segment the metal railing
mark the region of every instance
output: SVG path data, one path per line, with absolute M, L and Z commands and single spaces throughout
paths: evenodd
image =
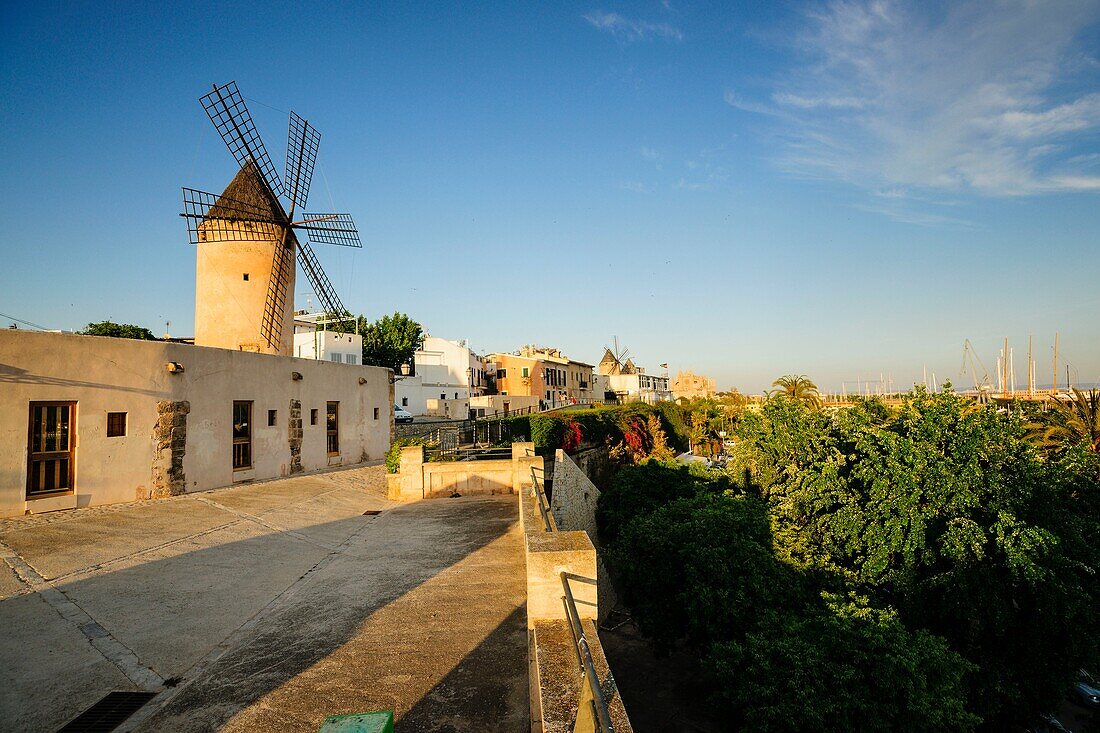
M 428 460 L 467 461 L 502 459 L 511 459 L 511 447 L 500 448 L 454 447 L 442 444 L 438 448 L 426 448 L 425 453 Z
M 570 580 L 595 584 L 594 580 L 561 571 L 560 576 L 564 593 L 562 599 L 574 643 L 574 649 L 582 677 L 582 685 L 578 700 L 578 711 L 573 731 L 577 733 L 591 730 L 600 733 L 614 733 L 615 729 L 610 716 L 607 700 L 604 696 L 592 657 L 591 652 L 569 583 Z M 556 532 L 557 528 L 535 467 L 531 466 L 532 488 L 546 532 Z
M 582 677 L 582 688 L 579 696 L 578 711 L 574 731 L 582 731 L 593 730 L 602 733 L 614 733 L 614 727 L 610 717 L 607 701 L 604 696 L 572 592 L 569 583 L 570 578 L 586 582 L 593 581 L 563 572 L 560 575 L 564 593 L 562 599 L 570 625 L 574 641 L 574 648 Z
M 547 532 L 553 532 L 557 530 L 556 524 L 551 514 L 541 483 L 538 478 L 535 467 L 531 466 L 531 473 L 533 485 L 533 489 L 540 515 L 544 523 Z

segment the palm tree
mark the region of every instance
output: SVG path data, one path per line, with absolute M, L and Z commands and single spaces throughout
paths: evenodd
M 1056 399 L 1053 404 L 1054 409 L 1045 415 L 1043 420 L 1030 423 L 1028 437 L 1041 448 L 1052 449 L 1071 443 L 1083 443 L 1089 446 L 1091 450 L 1100 453 L 1100 389 L 1091 389 L 1087 392 L 1073 388 L 1074 398 L 1066 403 Z
M 785 375 L 775 380 L 772 385 L 775 389 L 768 393 L 770 397 L 783 396 L 796 400 L 805 402 L 813 407 L 819 407 L 822 402 L 818 388 L 814 382 L 804 375 Z

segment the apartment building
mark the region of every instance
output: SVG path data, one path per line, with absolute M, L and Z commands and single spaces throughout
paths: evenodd
M 487 385 L 486 369 L 484 359 L 471 349 L 466 340 L 450 340 L 438 337 L 427 336 L 420 350 L 415 353 L 409 374 L 397 378 L 395 393 L 397 405 L 415 415 L 429 415 L 429 401 L 465 400 L 485 393 Z

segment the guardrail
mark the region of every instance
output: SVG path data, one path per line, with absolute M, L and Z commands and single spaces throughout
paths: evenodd
M 540 514 L 547 532 L 553 532 L 557 530 L 556 525 L 551 514 L 546 498 L 545 493 L 539 480 L 534 467 L 531 467 L 531 473 L 534 492 Z
M 575 731 L 593 730 L 602 733 L 615 733 L 611 719 L 608 704 L 604 695 L 572 591 L 569 584 L 570 579 L 580 582 L 595 583 L 592 579 L 585 578 L 562 571 L 560 575 L 563 591 L 562 599 L 574 643 L 574 650 L 582 678 L 581 691 L 578 697 L 577 717 L 574 727 Z M 531 467 L 532 487 L 540 514 L 547 532 L 557 531 L 543 488 L 534 467 Z
M 582 676 L 582 689 L 579 700 L 575 730 L 597 730 L 603 733 L 614 733 L 614 727 L 610 717 L 608 705 L 603 693 L 584 631 L 569 584 L 570 574 L 563 571 L 560 575 L 564 593 L 562 599 L 569 622 L 574 641 L 574 648 Z M 582 719 L 585 714 L 592 716 L 588 722 Z
M 479 448 L 475 447 L 451 448 L 442 445 L 438 448 L 431 448 L 425 449 L 426 456 L 448 461 L 469 461 L 499 459 L 511 459 L 511 447 L 495 448 Z

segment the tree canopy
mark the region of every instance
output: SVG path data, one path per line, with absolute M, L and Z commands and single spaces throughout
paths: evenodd
M 869 399 L 839 412 L 816 410 L 806 401 L 781 395 L 767 401 L 759 412 L 741 412 L 735 423 L 736 445 L 727 475 L 695 474 L 653 463 L 622 469 L 599 498 L 598 527 L 636 623 L 662 647 L 684 642 L 700 650 L 716 702 L 746 730 L 1004 730 L 1060 703 L 1078 667 L 1094 668 L 1100 659 L 1100 457 L 1084 437 L 1052 454 L 1041 454 L 1030 442 L 1022 417 L 949 392 L 932 395 L 918 388 L 897 411 Z
M 1068 403 L 1056 399 L 1051 410 L 1041 414 L 1029 424 L 1029 436 L 1038 446 L 1049 451 L 1057 451 L 1075 444 L 1086 444 L 1095 452 L 1100 452 L 1100 389 L 1090 389 L 1088 392 L 1074 388 L 1073 397 Z
M 102 336 L 146 340 L 157 340 L 156 336 L 147 328 L 131 324 L 121 324 L 108 321 L 89 323 L 80 333 L 84 335 Z
M 387 315 L 374 322 L 369 322 L 361 315 L 358 320 L 358 331 L 363 337 L 363 363 L 368 365 L 387 367 L 399 374 L 401 365 L 410 363 L 415 352 L 422 346 L 425 336 L 421 325 L 405 314 L 396 312 L 392 315 Z
M 821 398 L 818 388 L 814 382 L 804 375 L 786 375 L 776 379 L 772 385 L 774 389 L 770 392 L 768 396 L 777 396 L 781 395 L 789 398 L 805 402 L 813 406 L 820 406 Z

